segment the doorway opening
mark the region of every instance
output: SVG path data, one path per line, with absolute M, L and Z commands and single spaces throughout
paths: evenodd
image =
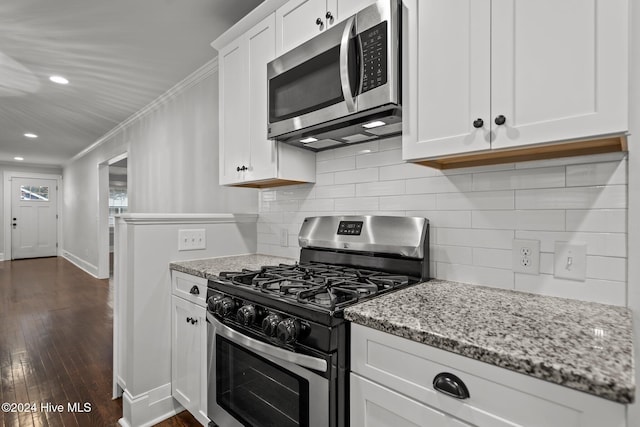
M 112 278 L 114 261 L 114 242 L 115 216 L 128 212 L 128 169 L 127 152 L 98 165 L 99 180 L 99 214 L 98 235 L 99 247 L 98 278 Z

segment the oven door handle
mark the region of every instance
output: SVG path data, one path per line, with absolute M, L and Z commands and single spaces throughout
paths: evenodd
M 344 31 L 342 35 L 340 47 L 340 70 L 341 86 L 343 95 L 348 112 L 355 112 L 356 108 L 355 99 L 352 95 L 351 83 L 349 77 L 349 67 L 354 64 L 349 64 L 349 47 L 350 37 L 355 25 L 355 17 L 352 17 L 347 20 Z
M 225 325 L 216 319 L 214 316 L 207 312 L 207 319 L 215 327 L 215 333 L 220 335 L 236 343 L 253 350 L 273 357 L 285 361 L 290 362 L 303 367 L 323 372 L 327 372 L 327 364 L 326 360 L 313 357 L 292 352 L 257 340 L 246 336 Z

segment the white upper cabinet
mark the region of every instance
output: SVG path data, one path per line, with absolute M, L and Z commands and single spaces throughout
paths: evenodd
M 405 0 L 403 4 L 405 29 L 403 48 L 405 56 L 403 83 L 403 153 L 405 160 L 417 160 L 466 153 L 620 134 L 627 132 L 628 98 L 628 0 L 437 0 Z
M 315 178 L 315 153 L 272 141 L 267 138 L 267 63 L 275 58 L 275 14 L 272 13 L 238 38 L 220 49 L 219 54 L 219 63 L 220 173 L 220 185 L 238 185 L 254 187 L 264 187 L 302 182 L 313 182 Z
M 326 29 L 345 19 L 376 1 L 374 0 L 291 0 L 276 10 L 276 49 L 278 55 L 286 52 L 312 38 Z

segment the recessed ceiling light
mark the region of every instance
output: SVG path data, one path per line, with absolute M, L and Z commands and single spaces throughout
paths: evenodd
M 25 160 L 23 159 L 25 158 L 17 156 L 13 158 L 15 159 L 13 160 L 21 161 Z
M 306 137 L 308 138 L 301 139 L 300 142 L 305 143 L 310 143 L 318 141 L 318 139 L 313 137 Z
M 368 129 L 382 126 L 386 125 L 386 123 L 382 121 L 372 121 L 374 122 L 370 122 L 363 125 L 363 127 Z
M 69 83 L 69 80 L 61 76 L 53 75 L 49 77 L 50 81 L 60 84 L 65 85 Z
M 33 133 L 25 133 L 24 136 L 28 138 L 32 138 L 33 139 L 38 137 L 39 136 Z

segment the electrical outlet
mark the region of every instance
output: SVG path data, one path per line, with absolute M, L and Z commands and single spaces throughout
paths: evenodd
M 206 249 L 206 234 L 204 229 L 185 229 L 183 230 L 179 230 L 178 239 L 178 250 L 181 251 L 195 250 Z
M 534 240 L 514 239 L 512 243 L 512 268 L 514 272 L 537 275 L 540 269 L 540 241 Z
M 554 277 L 580 281 L 586 281 L 586 253 L 587 247 L 586 243 L 555 242 L 554 269 Z

